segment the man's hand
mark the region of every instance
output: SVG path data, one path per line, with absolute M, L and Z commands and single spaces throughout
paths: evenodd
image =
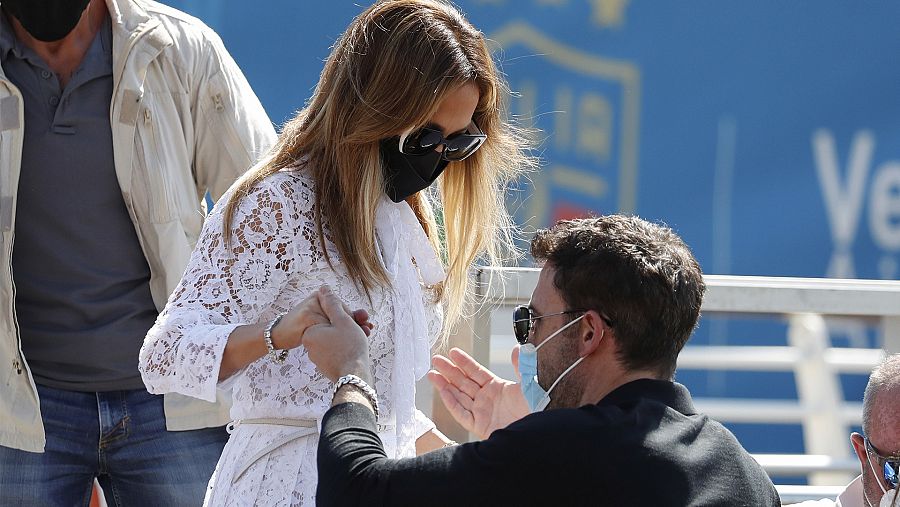
M 428 377 L 437 389 L 444 404 L 459 424 L 482 439 L 487 438 L 494 430 L 502 428 L 530 413 L 527 403 L 518 384 L 498 377 L 460 349 L 454 348 L 449 351 L 449 358 L 439 355 L 434 356 L 433 363 L 435 370 L 428 372 Z
M 321 309 L 316 292 L 308 297 L 289 310 L 272 330 L 272 339 L 275 349 L 292 349 L 302 345 L 304 332 L 312 325 L 330 322 Z
M 355 374 L 370 384 L 367 336 L 372 327 L 368 320 L 368 315 L 363 309 L 351 313 L 340 300 L 327 286 L 323 286 L 316 294 L 319 305 L 327 319 L 327 323 L 318 323 L 307 328 L 303 336 L 303 344 L 306 348 L 310 359 L 325 376 L 334 381 L 346 374 Z
M 317 324 L 329 324 L 328 318 L 321 306 L 317 291 L 295 306 L 285 314 L 279 323 L 272 331 L 273 343 L 276 349 L 293 349 L 303 344 L 303 336 L 307 328 Z M 373 327 L 368 320 L 368 313 L 364 310 L 351 311 L 343 304 L 344 309 L 351 315 L 368 337 Z

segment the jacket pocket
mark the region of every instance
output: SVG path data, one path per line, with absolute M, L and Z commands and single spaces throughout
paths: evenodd
M 209 92 L 208 107 L 210 121 L 209 126 L 221 143 L 231 161 L 231 165 L 236 172 L 228 177 L 235 179 L 250 167 L 254 162 L 249 149 L 235 129 L 235 122 L 249 121 L 235 106 L 233 97 L 223 78 L 219 73 L 210 79 L 208 91 Z
M 164 157 L 159 145 L 156 120 L 153 111 L 148 105 L 143 105 L 137 121 L 137 126 L 135 134 L 135 172 L 133 176 L 134 180 L 136 198 L 140 200 L 152 222 L 157 223 L 167 223 L 178 217 L 178 209 L 174 196 L 171 179 L 168 175 Z

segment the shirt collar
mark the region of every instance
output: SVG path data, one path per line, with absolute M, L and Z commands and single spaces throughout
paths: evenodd
M 619 406 L 642 400 L 655 400 L 685 415 L 693 415 L 697 413 L 690 394 L 686 387 L 678 383 L 664 380 L 646 379 L 640 379 L 624 384 L 614 390 L 598 402 L 598 406 L 605 406 L 610 405 Z
M 84 57 L 78 72 L 84 72 L 88 76 L 100 76 L 112 73 L 112 46 L 111 44 L 112 32 L 110 16 L 106 16 L 99 30 Z
M 14 50 L 16 58 L 22 58 L 21 52 L 11 24 L 7 18 L 6 14 L 0 11 L 0 61 L 6 60 L 10 52 Z
M 844 491 L 840 494 L 836 500 L 835 507 L 864 507 L 863 496 L 863 492 L 862 475 L 858 475 L 852 482 L 848 484 Z
M 112 24 L 110 16 L 106 16 L 101 27 L 83 58 L 83 62 L 79 69 L 86 68 L 89 73 L 102 75 L 106 73 L 111 73 L 112 61 Z M 46 65 L 37 55 L 18 40 L 6 15 L 0 13 L 0 63 L 8 58 L 10 53 L 16 58 L 29 61 L 34 65 L 45 69 Z

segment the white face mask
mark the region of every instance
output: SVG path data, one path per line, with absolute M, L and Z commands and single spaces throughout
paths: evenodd
M 891 507 L 900 506 L 900 504 L 895 503 L 895 497 L 898 496 L 895 490 L 889 490 L 885 493 L 884 493 L 878 506 L 879 507 Z M 868 502 L 868 499 L 865 500 Z

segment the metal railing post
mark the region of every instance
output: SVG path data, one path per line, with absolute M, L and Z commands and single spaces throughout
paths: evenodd
M 825 354 L 830 342 L 824 318 L 820 315 L 812 314 L 793 314 L 789 319 L 788 343 L 800 351 L 794 371 L 799 402 L 804 412 L 803 431 L 806 454 L 826 455 L 836 459 L 847 457 L 849 432 L 845 425 L 834 415 L 840 413 L 843 402 L 842 390 L 836 374 L 829 368 L 825 360 Z M 809 474 L 809 485 L 820 486 L 847 483 L 853 478 L 845 473 L 829 471 L 822 471 Z

